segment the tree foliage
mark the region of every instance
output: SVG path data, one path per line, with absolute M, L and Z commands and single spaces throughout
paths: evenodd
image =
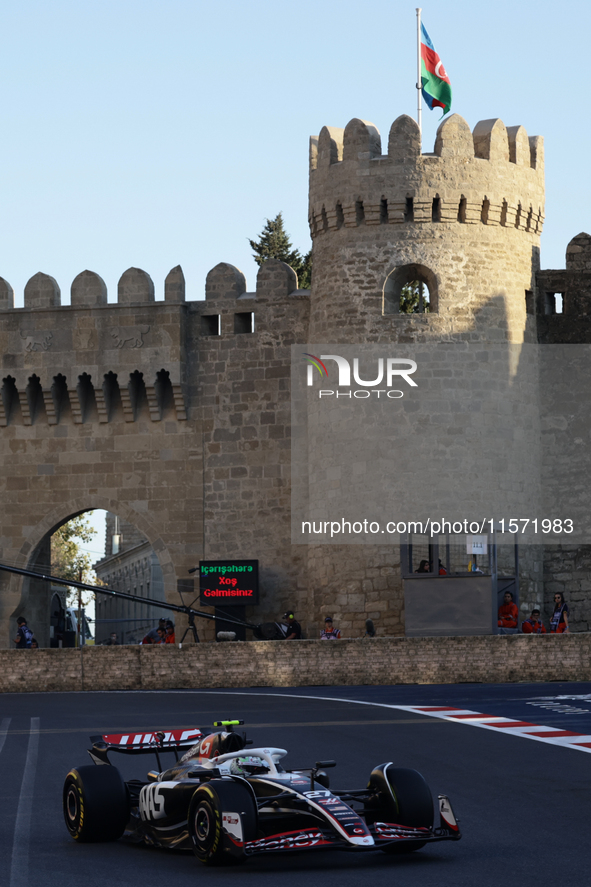
M 430 309 L 429 296 L 429 291 L 427 286 L 419 281 L 413 281 L 404 285 L 401 290 L 399 312 L 406 314 L 428 313 Z M 422 306 L 420 296 L 422 288 L 423 303 Z
M 62 525 L 51 537 L 51 567 L 53 575 L 60 578 L 84 582 L 90 584 L 100 584 L 92 568 L 92 561 L 91 556 L 81 549 L 80 543 L 90 543 L 97 532 L 90 524 L 84 515 L 79 515 Z M 77 603 L 79 592 L 71 587 L 68 591 L 68 603 Z M 83 592 L 83 606 L 88 604 L 92 596 L 92 592 Z
M 267 259 L 273 258 L 278 259 L 291 266 L 298 276 L 298 287 L 306 290 L 311 286 L 312 264 L 312 250 L 303 256 L 298 250 L 293 248 L 285 228 L 281 212 L 273 219 L 267 219 L 266 224 L 257 241 L 248 239 L 256 262 L 260 267 Z

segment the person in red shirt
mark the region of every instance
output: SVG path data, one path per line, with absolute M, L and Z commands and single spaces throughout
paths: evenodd
M 498 609 L 498 628 L 505 628 L 516 629 L 518 624 L 518 607 L 513 601 L 513 596 L 511 592 L 505 592 L 504 597 L 504 604 Z
M 167 621 L 166 626 L 166 635 L 163 643 L 170 644 L 175 644 L 175 629 L 173 624 L 171 621 Z
M 536 634 L 546 633 L 546 629 L 540 619 L 540 611 L 537 609 L 533 609 L 530 618 L 522 623 L 522 632 L 525 634 L 535 633 Z

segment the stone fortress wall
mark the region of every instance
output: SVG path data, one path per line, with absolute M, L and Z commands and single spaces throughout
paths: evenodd
M 343 130 L 325 127 L 311 142 L 310 216 L 314 261 L 313 291 L 299 290 L 294 271 L 274 259 L 260 267 L 255 292 L 249 292 L 241 271 L 221 262 L 207 276 L 204 301 L 186 301 L 183 271 L 175 267 L 165 281 L 164 300 L 157 300 L 147 272 L 130 268 L 119 280 L 117 303 L 107 303 L 106 286 L 99 276 L 86 270 L 73 281 L 71 305 L 62 307 L 57 281 L 39 273 L 25 286 L 25 308 L 15 309 L 10 284 L 0 281 L 0 351 L 2 362 L 0 413 L 0 559 L 19 566 L 47 567 L 49 535 L 65 520 L 87 509 L 103 508 L 134 524 L 154 548 L 162 568 L 167 599 L 178 603 L 177 586 L 201 558 L 258 557 L 261 569 L 261 605 L 247 617 L 274 619 L 292 605 L 313 638 L 326 611 L 333 614 L 346 634 L 362 635 L 366 617 L 377 620 L 380 634 L 403 634 L 404 616 L 398 551 L 382 547 L 290 545 L 290 346 L 299 343 L 467 341 L 504 342 L 571 341 L 589 294 L 591 242 L 583 236 L 569 245 L 567 272 L 539 272 L 539 240 L 544 216 L 543 141 L 497 120 L 478 123 L 473 133 L 457 114 L 440 125 L 433 154 L 421 154 L 416 124 L 408 117 L 398 118 L 391 127 L 387 156 L 381 154 L 379 133 L 371 124 L 355 119 Z M 17 614 L 41 626 L 49 605 L 43 585 L 0 574 L 0 646 L 9 646 Z M 397 312 L 399 287 L 418 278 L 430 289 L 431 312 L 408 316 Z M 542 601 L 541 555 L 532 551 L 523 568 L 529 603 Z M 564 577 L 553 554 L 545 559 L 552 577 L 570 594 L 582 576 Z M 565 315 L 553 315 L 549 290 L 565 293 Z M 213 638 L 211 626 L 199 626 L 203 639 Z

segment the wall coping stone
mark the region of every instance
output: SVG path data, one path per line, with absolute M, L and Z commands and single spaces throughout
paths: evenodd
M 176 646 L 87 647 L 82 654 L 79 649 L 0 650 L 0 692 L 77 692 L 81 691 L 194 689 L 260 687 L 348 686 L 370 685 L 574 681 L 591 681 L 591 631 L 566 635 L 450 637 L 407 638 L 401 637 L 346 639 L 336 642 L 304 640 L 287 644 L 282 641 L 261 641 L 187 645 L 181 650 Z M 81 679 L 81 658 L 84 666 L 84 685 Z

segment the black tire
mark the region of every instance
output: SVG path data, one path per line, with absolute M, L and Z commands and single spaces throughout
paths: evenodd
M 394 796 L 397 808 L 397 824 L 413 827 L 432 827 L 434 819 L 433 799 L 429 788 L 424 778 L 417 770 L 409 769 L 388 767 L 386 775 Z M 382 848 L 383 852 L 390 854 L 397 854 L 414 852 L 424 847 L 426 842 L 406 842 L 400 841 Z
M 130 813 L 127 790 L 118 768 L 108 765 L 91 765 L 80 767 L 69 772 L 66 778 L 63 791 L 63 808 L 66 825 L 71 836 L 79 842 L 102 842 L 115 841 L 122 836 L 129 819 Z
M 227 865 L 243 861 L 245 857 L 244 849 L 236 846 L 229 852 L 223 829 L 222 816 L 223 810 L 241 813 L 242 830 L 244 842 L 255 840 L 257 832 L 257 808 L 250 789 L 243 784 L 222 780 L 214 780 L 196 790 L 189 807 L 188 828 L 194 853 L 201 863 L 212 866 Z

